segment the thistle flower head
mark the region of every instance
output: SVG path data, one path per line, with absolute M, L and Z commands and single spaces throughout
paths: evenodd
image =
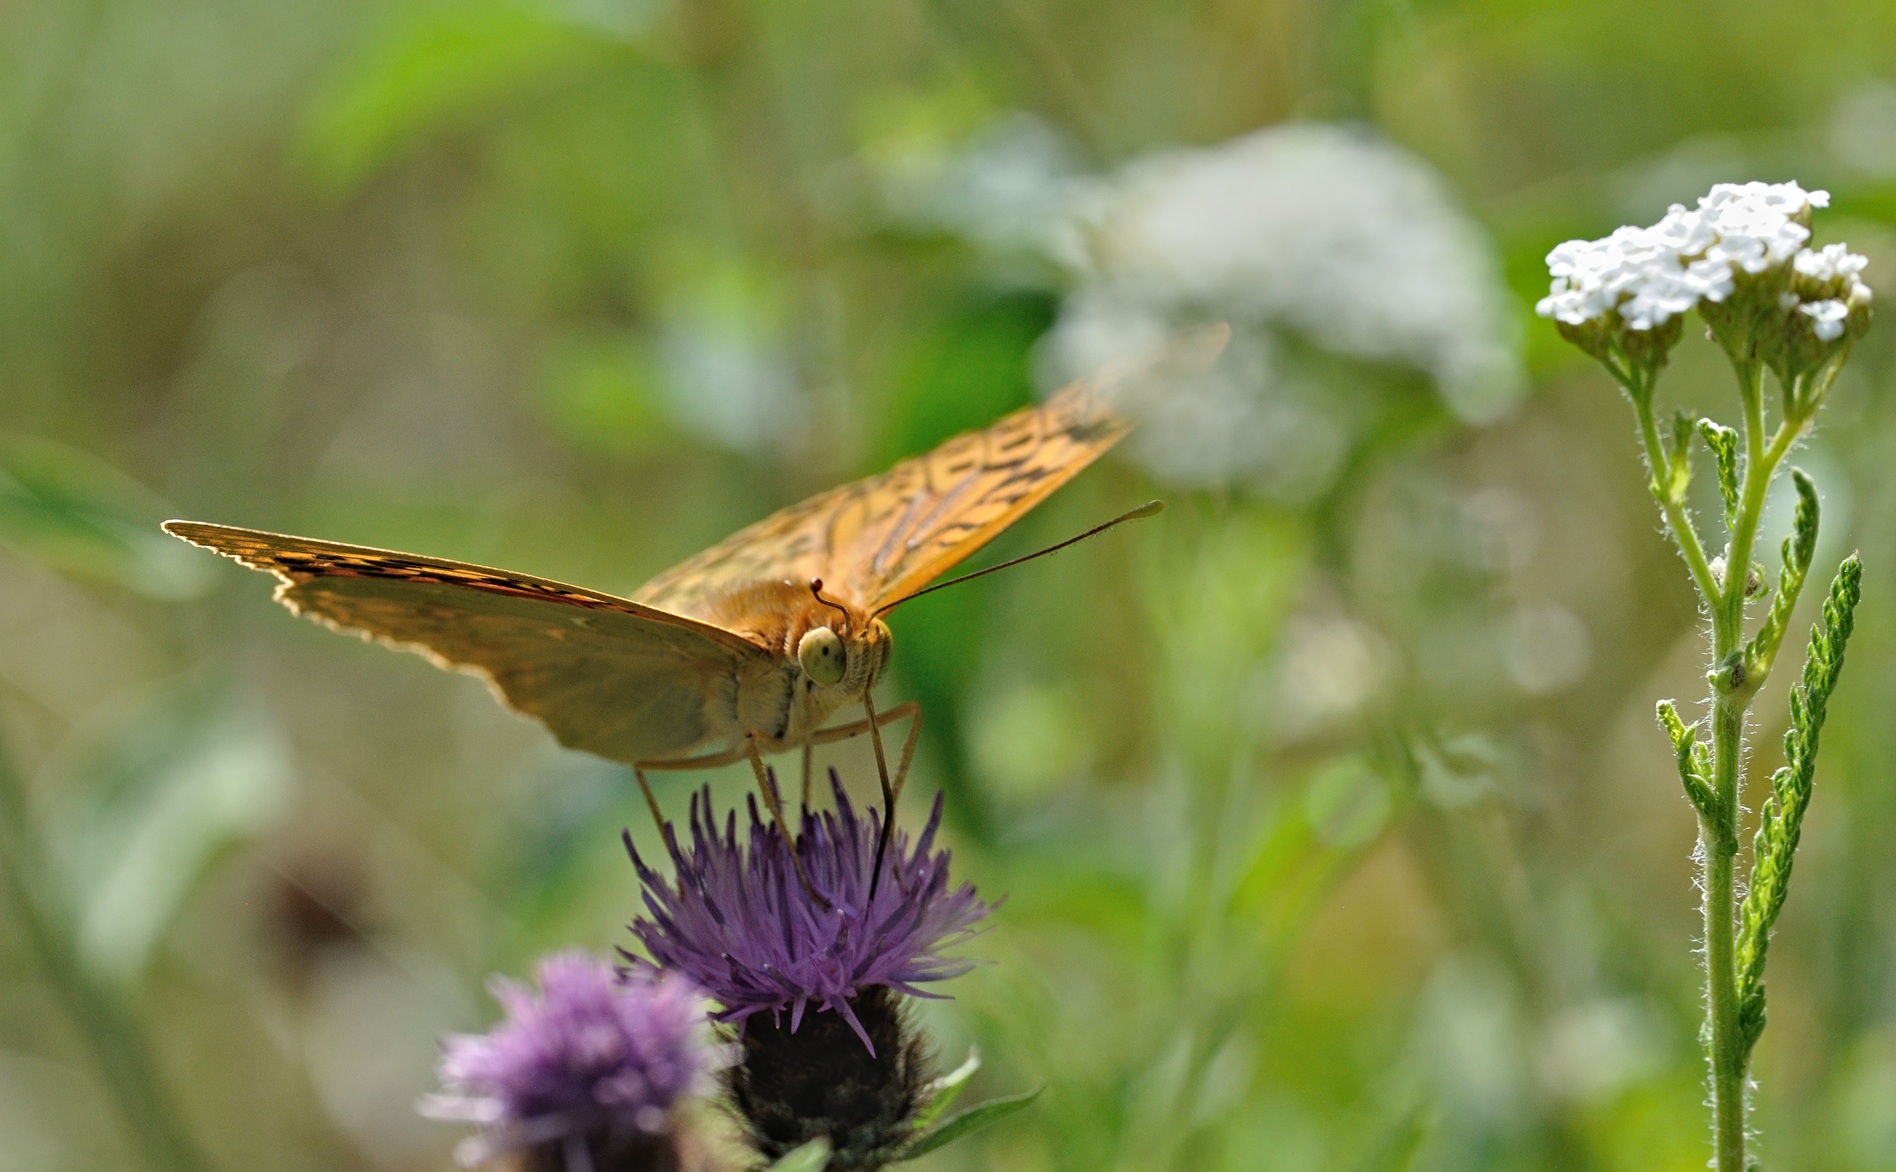
M 456 1151 L 463 1164 L 473 1164 L 512 1149 L 562 1152 L 570 1145 L 586 1145 L 600 1167 L 598 1154 L 635 1146 L 668 1130 L 671 1108 L 685 1096 L 711 1089 L 710 1073 L 725 1061 L 709 1036 L 703 995 L 680 975 L 618 974 L 611 965 L 579 951 L 545 957 L 536 967 L 537 989 L 497 978 L 492 991 L 505 1010 L 505 1019 L 488 1034 L 455 1036 L 446 1041 L 439 1071 L 446 1093 L 426 1097 L 419 1106 L 425 1115 L 480 1124 L 484 1131 Z
M 970 884 L 950 887 L 948 851 L 933 848 L 943 809 L 939 795 L 919 839 L 898 831 L 882 864 L 880 881 L 872 884 L 872 866 L 882 825 L 877 813 L 859 818 L 833 769 L 834 812 L 804 812 L 794 846 L 787 845 L 775 825 L 761 818 L 754 797 L 748 804 L 748 833 L 741 838 L 736 811 L 731 811 L 720 834 L 707 789 L 691 799 L 691 848 L 683 849 L 669 824 L 665 834 L 678 879 L 675 885 L 651 870 L 626 838 L 643 887 L 647 913 L 630 926 L 652 959 L 633 963 L 684 973 L 724 1005 L 721 1020 L 740 1022 L 760 1012 L 787 1013 L 794 1033 L 809 1006 L 838 1014 L 873 1055 L 876 1047 L 852 1005 L 859 995 L 879 986 L 913 996 L 936 997 L 919 986 L 967 972 L 974 962 L 946 957 L 942 951 L 968 939 L 991 910 Z M 804 889 L 792 861 L 793 849 L 817 894 Z

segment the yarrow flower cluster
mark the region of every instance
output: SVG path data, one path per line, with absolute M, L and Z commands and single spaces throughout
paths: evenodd
M 710 1037 L 704 995 L 681 975 L 621 974 L 610 965 L 579 951 L 549 956 L 536 966 L 537 989 L 502 979 L 492 989 L 506 1018 L 488 1034 L 449 1038 L 439 1068 L 446 1092 L 422 1100 L 423 1114 L 479 1124 L 484 1130 L 456 1150 L 461 1163 L 472 1165 L 510 1150 L 546 1151 L 558 1157 L 552 1166 L 605 1168 L 633 1165 L 611 1161 L 609 1153 L 648 1146 L 668 1130 L 672 1108 L 685 1096 L 711 1090 L 711 1073 L 727 1061 Z
M 970 885 L 949 886 L 950 851 L 933 849 L 943 810 L 939 794 L 922 834 L 912 842 L 904 831 L 895 833 L 878 883 L 871 872 L 882 823 L 876 812 L 859 818 L 833 769 L 834 812 L 804 812 L 794 849 L 750 800 L 748 833 L 741 838 L 735 810 L 719 833 L 708 789 L 693 797 L 690 816 L 691 848 L 684 851 L 668 824 L 665 831 L 678 882 L 669 883 L 646 864 L 626 837 L 651 918 L 639 918 L 631 928 L 659 968 L 686 974 L 725 1006 L 720 1019 L 739 1023 L 759 1013 L 787 1014 L 793 1034 L 810 1006 L 839 1014 L 873 1056 L 877 1047 L 855 1011 L 856 998 L 878 986 L 917 997 L 939 997 L 919 986 L 965 973 L 974 962 L 946 957 L 942 951 L 968 939 L 991 910 Z M 790 850 L 795 849 L 815 893 L 801 885 Z
M 1859 279 L 1867 260 L 1839 245 L 1809 249 L 1811 210 L 1829 206 L 1827 191 L 1807 191 L 1794 182 L 1776 183 L 1717 184 L 1691 208 L 1675 203 L 1658 223 L 1646 227 L 1624 226 L 1601 240 L 1567 240 L 1549 252 L 1550 293 L 1536 304 L 1537 314 L 1555 320 L 1564 336 L 1611 366 L 1624 358 L 1629 378 L 1660 365 L 1679 336 L 1679 318 L 1696 308 L 1733 356 L 1761 359 L 1789 379 L 1833 357 L 1837 343 L 1862 332 L 1867 323 L 1872 290 Z
M 1755 275 L 1796 256 L 1809 237 L 1809 209 L 1828 206 L 1828 192 L 1806 192 L 1795 183 L 1754 184 L 1718 184 L 1691 209 L 1675 203 L 1658 223 L 1647 227 L 1623 226 L 1601 240 L 1568 240 L 1551 251 L 1546 260 L 1553 278 L 1551 291 L 1536 306 L 1538 314 L 1575 326 L 1616 312 L 1630 329 L 1649 330 L 1694 308 L 1703 299 L 1720 302 L 1732 293 L 1736 271 Z

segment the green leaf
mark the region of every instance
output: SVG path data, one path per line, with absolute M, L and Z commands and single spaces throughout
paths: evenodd
M 1817 490 L 1812 480 L 1801 468 L 1791 467 L 1790 473 L 1798 499 L 1794 516 L 1792 557 L 1801 572 L 1807 571 L 1815 552 L 1820 508 Z
M 1735 962 L 1748 1048 L 1762 1031 L 1765 1018 L 1764 974 L 1771 934 L 1785 902 L 1802 823 L 1812 795 L 1816 760 L 1829 700 L 1839 680 L 1848 641 L 1854 627 L 1854 609 L 1860 598 L 1861 562 L 1854 552 L 1842 563 L 1823 608 L 1823 621 L 1812 628 L 1802 680 L 1791 691 L 1792 722 L 1785 736 L 1785 764 L 1772 775 L 1771 796 L 1761 807 L 1754 842 L 1754 859 L 1747 892 L 1740 909 Z
M 93 798 L 83 814 L 69 821 L 57 845 L 78 920 L 76 932 L 81 956 L 93 973 L 128 981 L 143 969 L 157 941 L 211 864 L 230 847 L 270 827 L 290 805 L 295 779 L 288 748 L 265 716 L 239 709 L 197 716 L 170 702 L 140 715 L 81 759 L 75 788 Z
M 413 141 L 474 114 L 490 110 L 552 81 L 585 73 L 625 44 L 623 39 L 547 0 L 471 0 L 429 5 L 389 23 L 316 102 L 303 131 L 302 152 L 314 177 L 330 192 L 345 192 Z
M 918 1133 L 924 1133 L 943 1116 L 964 1091 L 981 1064 L 977 1049 L 971 1048 L 968 1058 L 958 1067 L 946 1075 L 931 1082 L 925 1090 L 925 1103 L 914 1115 L 914 1126 Z
M 1436 1125 L 1435 1111 L 1428 1104 L 1417 1103 L 1388 1118 L 1363 1148 L 1358 1149 L 1354 1157 L 1336 1165 L 1351 1172 L 1404 1172 L 1414 1164 L 1415 1158 Z
M 1038 1088 L 1031 1092 L 990 1100 L 953 1116 L 933 1129 L 919 1136 L 903 1153 L 900 1160 L 912 1159 L 933 1151 L 964 1136 L 987 1127 L 1024 1109 L 1038 1098 L 1045 1088 Z
M 1672 701 L 1664 699 L 1657 704 L 1657 715 L 1672 744 L 1681 781 L 1689 799 L 1708 826 L 1719 827 L 1721 823 L 1716 795 L 1709 782 L 1707 770 L 1701 761 L 1703 744 L 1697 737 L 1697 724 L 1687 724 L 1680 718 Z
M 1707 418 L 1700 418 L 1697 426 L 1715 460 L 1725 517 L 1728 525 L 1736 515 L 1738 504 L 1738 436 L 1736 431 Z
M 820 1137 L 795 1149 L 768 1166 L 767 1172 L 822 1172 L 828 1165 L 831 1146 L 828 1138 Z
M 1674 702 L 1670 700 L 1660 700 L 1656 707 L 1656 713 L 1673 746 L 1676 755 L 1685 758 L 1689 755 L 1695 725 L 1688 725 L 1679 717 Z
M 1693 423 L 1689 415 L 1681 410 L 1676 413 L 1671 431 L 1667 488 L 1670 499 L 1683 500 L 1691 476 L 1690 455 L 1690 442 L 1693 432 Z
M 153 493 L 110 466 L 82 452 L 38 439 L 0 438 L 0 543 L 56 571 L 126 588 L 152 598 L 171 601 L 202 595 L 214 580 L 209 567 L 187 547 L 161 533 L 157 524 L 173 512 Z
M 1792 534 L 1783 540 L 1781 554 L 1782 564 L 1776 596 L 1757 633 L 1745 648 L 1747 675 L 1760 681 L 1773 665 L 1804 583 L 1815 551 L 1820 515 L 1818 496 L 1813 481 L 1800 469 L 1792 467 L 1791 475 L 1798 499 L 1795 511 Z

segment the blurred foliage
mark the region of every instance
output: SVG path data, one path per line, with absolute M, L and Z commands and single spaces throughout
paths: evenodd
M 1356 414 L 1331 490 L 1298 502 L 1233 487 L 1169 491 L 1131 458 L 1111 458 L 1019 525 L 993 552 L 1021 553 L 1162 492 L 1162 519 L 899 611 L 890 698 L 920 697 L 927 716 L 917 792 L 946 788 L 961 871 L 1008 902 L 974 951 L 991 960 L 925 1011 L 948 1056 L 981 1044 L 975 1099 L 1045 1084 L 1034 1107 L 916 1164 L 927 1169 L 1662 1170 L 1704 1166 L 1687 808 L 1649 714 L 1655 696 L 1696 693 L 1695 624 L 1684 574 L 1660 542 L 1616 393 L 1529 314 L 1553 242 L 1651 218 L 1721 179 L 1794 178 L 1837 195 L 1820 234 L 1871 254 L 1870 283 L 1896 264 L 1896 10 L 1857 3 L 1302 3 L 1297 0 L 882 0 L 545 0 L 365 3 L 27 0 L 0 9 L 0 724 L 23 781 L 20 797 L 86 971 L 140 1021 L 192 1128 L 223 1168 L 447 1169 L 453 1135 L 412 1115 L 442 1031 L 483 1025 L 479 983 L 551 946 L 623 944 L 635 890 L 616 832 L 651 833 L 625 770 L 559 750 L 473 682 L 290 619 L 259 579 L 167 543 L 153 527 L 167 512 L 462 558 L 621 591 L 771 509 L 983 422 L 1032 396 L 1074 274 L 1032 238 L 1033 209 L 1156 149 L 1212 145 L 1292 119 L 1353 123 L 1427 162 L 1493 241 L 1532 386 L 1511 415 L 1482 428 L 1456 421 L 1419 375 L 1326 356 L 1297 368 Z M 1877 326 L 1836 391 L 1824 431 L 1799 455 L 1827 490 L 1823 565 L 1861 547 L 1867 587 L 1774 960 L 1772 1027 L 1757 1056 L 1766 1167 L 1896 1170 L 1896 898 L 1896 667 L 1896 428 L 1890 343 Z M 0 928 L 0 1170 L 140 1166 L 23 919 Z M 1666 392 L 1690 406 L 1727 393 L 1717 354 L 1688 342 Z M 863 784 L 866 749 L 832 758 Z

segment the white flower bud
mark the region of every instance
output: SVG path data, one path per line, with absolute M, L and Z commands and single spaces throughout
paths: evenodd
M 1849 310 L 1843 301 L 1832 299 L 1805 303 L 1798 306 L 1798 311 L 1813 320 L 1812 333 L 1821 341 L 1834 341 L 1843 335 Z

